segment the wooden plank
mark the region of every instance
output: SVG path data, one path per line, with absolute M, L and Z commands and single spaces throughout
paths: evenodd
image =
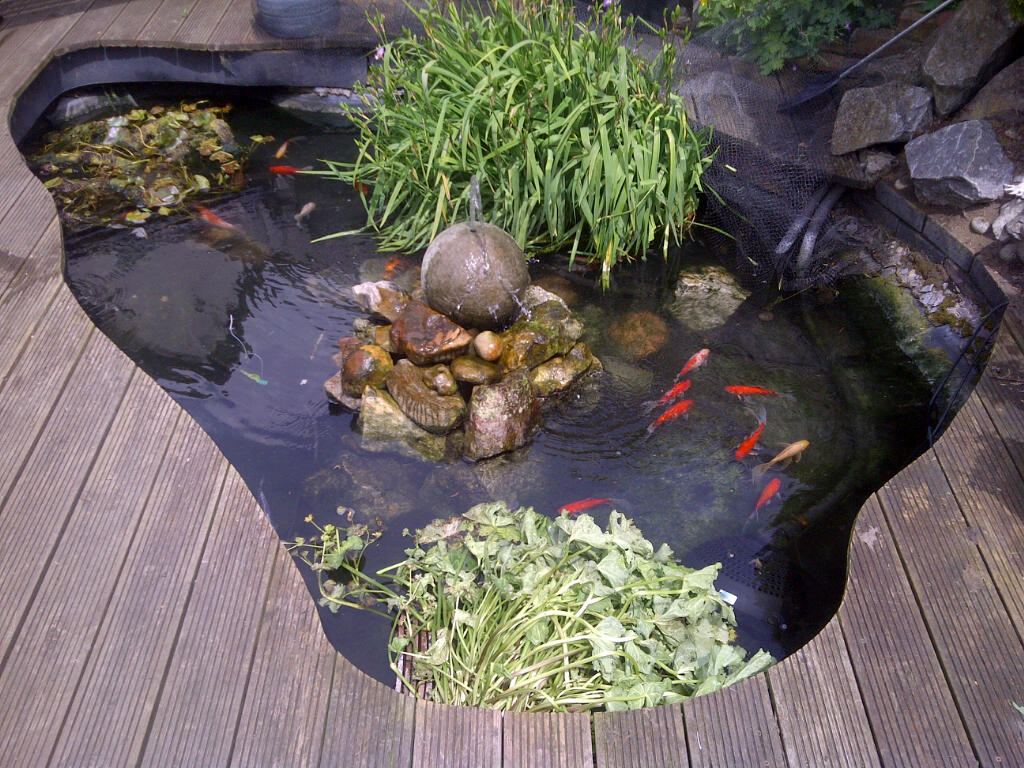
M 94 332 L 94 328 L 65 287 L 22 351 L 11 352 L 13 367 L 6 372 L 0 392 L 0 432 L 5 436 L 0 442 L 0 498 L 5 498 L 18 477 L 33 448 L 36 437 L 44 427 L 89 337 Z M 0 525 L 8 517 L 6 509 L 0 516 Z M 11 619 L 9 615 L 0 613 L 3 619 Z
M 3 248 L 21 259 L 19 267 L 40 244 L 43 238 L 47 238 L 50 248 L 60 249 L 61 240 L 56 208 L 48 193 L 44 197 L 38 194 L 39 181 L 25 168 L 24 184 L 12 183 L 10 187 L 16 196 L 12 200 L 11 208 L 0 222 L 0 231 L 3 235 Z M 21 201 L 28 197 L 33 204 L 25 205 Z M 53 254 L 59 254 L 60 250 L 54 250 Z
M 929 765 L 970 765 L 974 759 L 969 739 L 945 680 L 941 665 L 876 496 L 870 497 L 860 512 L 852 541 L 848 586 L 838 615 L 879 753 L 885 766 L 913 768 Z
M 28 399 L 37 411 L 47 411 L 47 420 L 37 439 L 23 439 L 25 425 L 14 424 L 8 434 L 25 451 L 31 449 L 19 474 L 11 476 L 12 468 L 22 466 L 19 456 L 6 468 L 4 501 L 0 514 L 0 551 L 5 553 L 1 568 L 5 588 L 0 594 L 0 658 L 5 656 L 35 591 L 46 572 L 50 555 L 58 542 L 105 433 L 114 417 L 134 368 L 115 347 L 98 333 L 90 337 L 82 356 L 71 369 L 72 355 L 62 367 L 49 362 L 57 376 L 70 382 L 65 388 L 39 389 L 39 383 L 30 377 L 26 395 L 13 387 L 5 388 L 4 401 L 21 410 L 29 408 Z M 89 387 L 76 386 L 75 381 L 89 381 Z M 0 423 L 6 427 L 11 422 L 4 418 Z
M 192 594 L 139 766 L 227 765 L 246 688 L 278 542 L 273 529 L 236 471 L 231 469 L 228 475 Z
M 722 766 L 743 766 L 747 768 L 786 768 L 787 762 L 780 735 L 779 726 L 772 708 L 766 675 L 762 674 L 709 695 L 701 696 L 683 703 L 683 712 L 692 768 L 718 768 Z
M 971 529 L 972 539 L 979 549 L 1004 605 L 1020 637 L 1024 638 L 1024 541 L 1024 483 L 996 427 L 982 405 L 979 396 L 970 397 L 933 449 L 952 486 L 959 505 Z
M 408 768 L 412 763 L 415 705 L 415 698 L 396 692 L 358 670 L 339 653 L 334 653 L 334 674 L 320 766 L 324 768 Z
M 112 22 L 120 15 L 123 7 L 132 4 L 127 0 L 96 0 L 87 12 L 82 15 L 58 44 L 54 46 L 54 53 L 58 54 L 79 48 L 94 46 L 101 39 Z
M 207 47 L 216 48 L 216 39 L 211 44 L 211 38 L 213 31 L 218 25 L 223 17 L 231 9 L 231 0 L 204 0 L 189 15 L 175 34 L 174 43 L 183 47 Z M 243 11 L 252 14 L 252 8 Z
M 1024 476 L 1024 354 L 1005 326 L 1000 332 L 984 373 L 976 389 L 981 402 L 1002 438 L 1009 454 L 1020 473 Z
M 560 768 L 592 768 L 594 760 L 591 738 L 590 717 L 585 713 L 561 713 L 555 714 L 506 712 L 503 716 L 503 768 L 549 768 L 554 765 Z
M 836 768 L 867 768 L 881 765 L 870 731 L 864 707 L 838 622 L 834 619 L 807 645 L 767 672 L 789 764 L 796 766 L 832 766 Z
M 413 751 L 412 768 L 476 768 L 484 766 L 501 766 L 502 739 L 501 716 L 499 711 L 444 705 L 419 699 L 416 703 L 416 735 Z
M 233 6 L 222 18 L 214 30 L 211 39 L 219 46 L 252 49 L 274 47 L 274 39 L 255 25 L 255 6 L 247 0 L 234 0 Z
M 593 715 L 594 736 L 597 768 L 647 768 L 652 765 L 661 768 L 685 768 L 689 765 L 685 732 L 680 706 L 669 705 L 644 709 L 619 712 L 598 712 Z
M 243 709 L 232 755 L 231 765 L 240 768 L 256 766 L 316 766 L 321 754 L 335 652 L 324 636 L 310 597 L 288 555 L 281 546 L 276 553 L 274 571 Z
M 103 33 L 97 37 L 97 43 L 108 45 L 131 45 L 136 42 L 140 33 L 154 13 L 158 10 L 164 0 L 131 0 L 123 5 L 120 12 L 111 22 Z
M 182 413 L 179 407 L 140 371 L 135 371 L 126 395 L 64 529 L 21 630 L 0 675 L 0 755 L 17 755 L 19 766 L 46 765 L 71 700 L 85 666 L 145 504 L 155 482 L 172 431 Z M 46 512 L 37 515 L 38 526 L 53 526 Z M 4 557 L 17 550 L 3 546 Z
M 155 11 L 139 34 L 139 40 L 149 44 L 167 44 L 174 40 L 178 31 L 196 9 L 199 4 L 199 0 L 164 0 L 163 4 Z
M 877 493 L 906 569 L 976 756 L 982 766 L 1005 766 L 1024 763 L 1024 743 L 1019 736 L 1020 716 L 1008 703 L 1024 701 L 1024 650 L 989 576 L 968 526 L 933 452 L 926 452 Z
M 202 430 L 189 419 L 181 420 L 172 439 L 158 479 L 145 510 L 80 685 L 75 694 L 51 760 L 56 765 L 135 765 L 140 753 L 187 604 L 227 470 L 227 462 Z
M 78 12 L 56 18 L 49 18 L 28 24 L 11 28 L 8 36 L 0 44 L 0 58 L 3 76 L 0 80 L 0 104 L 5 105 L 4 113 L 8 115 L 10 107 L 9 100 L 21 92 L 35 74 L 45 65 L 54 47 L 74 25 L 82 14 L 82 10 Z

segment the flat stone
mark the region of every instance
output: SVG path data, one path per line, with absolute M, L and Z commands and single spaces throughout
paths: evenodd
M 341 371 L 326 380 L 323 386 L 325 393 L 330 401 L 341 405 L 353 411 L 359 410 L 361 402 L 360 398 L 351 396 L 345 393 L 343 386 Z
M 395 354 L 405 356 L 418 365 L 429 365 L 440 362 L 447 362 L 466 352 L 473 339 L 470 333 L 440 313 L 419 302 L 409 301 L 403 310 L 393 323 L 390 333 L 391 346 Z
M 1009 113 L 1024 114 L 1024 56 L 1013 62 L 1001 70 L 985 84 L 971 100 L 961 110 L 957 115 L 960 120 L 977 119 L 985 119 Z
M 926 88 L 896 84 L 887 84 L 868 88 L 853 88 L 845 92 L 839 106 L 833 128 L 831 150 L 833 154 L 840 155 L 878 144 L 908 141 L 932 121 L 931 94 Z
M 922 76 L 925 83 L 932 90 L 936 112 L 943 116 L 949 115 L 966 103 L 973 93 L 1007 62 L 1013 48 L 1014 38 L 1024 24 L 1010 16 L 1007 0 L 966 0 L 956 11 L 951 20 L 939 29 L 934 43 L 925 56 L 922 65 Z
M 396 320 L 410 300 L 408 293 L 390 281 L 384 280 L 373 282 L 366 282 L 355 285 L 351 289 L 354 300 L 366 312 L 380 316 L 392 323 Z
M 973 120 L 954 124 L 914 139 L 905 146 L 905 153 L 916 196 L 924 203 L 962 208 L 977 203 L 998 199 L 1004 195 L 1004 186 L 1012 180 L 1014 168 L 999 143 L 994 130 L 987 121 Z
M 451 371 L 456 380 L 471 384 L 491 384 L 501 379 L 501 371 L 498 365 L 475 357 L 461 356 L 451 361 Z
M 527 371 L 520 368 L 511 372 L 501 381 L 492 385 L 477 385 L 472 393 L 466 418 L 464 452 L 465 457 L 475 460 L 486 458 L 521 447 L 527 443 L 532 432 L 540 421 L 540 403 L 533 390 Z
M 577 343 L 565 356 L 557 356 L 530 371 L 530 380 L 538 396 L 547 397 L 569 388 L 575 380 L 595 366 L 600 364 L 584 343 Z
M 394 450 L 402 454 L 431 461 L 439 461 L 445 456 L 446 442 L 444 436 L 434 434 L 420 427 L 408 418 L 392 397 L 386 392 L 369 387 L 364 394 L 360 411 L 355 424 L 362 437 L 361 445 L 363 449 L 376 452 Z
M 435 371 L 430 368 L 419 368 L 408 360 L 400 360 L 386 375 L 387 390 L 406 416 L 419 426 L 432 433 L 441 435 L 446 434 L 460 424 L 466 412 L 466 403 L 459 394 L 440 395 L 432 387 Z

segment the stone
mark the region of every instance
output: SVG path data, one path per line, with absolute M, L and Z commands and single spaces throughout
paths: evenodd
M 985 217 L 977 216 L 971 219 L 969 227 L 975 234 L 986 234 L 990 228 L 990 222 Z
M 347 356 L 341 369 L 343 391 L 353 397 L 362 397 L 365 387 L 383 387 L 386 375 L 394 366 L 390 356 L 383 348 L 370 344 L 365 344 Z
M 1006 244 L 1001 247 L 998 254 L 1000 259 L 1005 263 L 1010 264 L 1017 260 L 1017 244 L 1012 242 Z
M 472 392 L 466 418 L 464 454 L 468 459 L 479 460 L 521 447 L 527 443 L 532 432 L 540 422 L 540 403 L 533 390 L 527 370 L 520 368 L 511 372 L 499 382 L 491 385 L 478 385 Z
M 592 366 L 600 364 L 584 343 L 577 343 L 566 355 L 554 357 L 530 371 L 530 381 L 539 397 L 547 397 L 565 390 L 580 376 L 590 370 Z
M 431 386 L 433 369 L 421 369 L 408 360 L 400 360 L 388 373 L 386 379 L 387 390 L 406 416 L 419 426 L 432 433 L 442 435 L 448 433 L 461 423 L 466 412 L 466 403 L 459 394 L 440 395 Z
M 693 331 L 704 332 L 723 326 L 749 297 L 749 291 L 743 288 L 736 277 L 721 265 L 705 265 L 683 271 L 679 275 L 673 296 L 666 310 L 685 327 Z
M 932 119 L 931 94 L 926 88 L 896 84 L 888 84 L 873 87 L 853 88 L 844 93 L 835 118 L 831 142 L 831 150 L 834 155 L 840 155 L 878 144 L 897 142 L 906 142 L 928 126 Z
M 345 393 L 343 385 L 342 373 L 339 371 L 327 380 L 323 386 L 325 393 L 330 401 L 337 403 L 353 411 L 359 410 L 361 401 L 359 397 L 353 397 Z
M 890 171 L 897 163 L 896 157 L 891 153 L 879 150 L 867 149 L 858 152 L 858 159 L 861 165 L 867 183 L 873 185 Z
M 562 300 L 550 293 L 549 298 L 531 307 L 526 317 L 521 318 L 501 334 L 503 348 L 499 363 L 501 369 L 506 372 L 521 367 L 532 368 L 557 355 L 565 355 L 583 334 L 583 324 L 571 312 Z
M 999 214 L 992 223 L 991 227 L 992 235 L 1002 243 L 1012 238 L 1021 239 L 1022 224 L 1024 224 L 1024 199 L 1014 198 L 1005 203 L 1000 207 Z
M 631 311 L 620 316 L 611 325 L 608 330 L 609 337 L 618 347 L 624 358 L 632 362 L 636 362 L 660 350 L 668 338 L 668 325 L 662 318 L 650 311 Z
M 1024 56 L 1011 63 L 993 76 L 960 111 L 957 116 L 960 120 L 983 119 L 1005 115 L 1024 115 Z
M 374 282 L 366 282 L 355 285 L 351 289 L 353 298 L 361 309 L 371 314 L 379 315 L 392 324 L 396 320 L 410 300 L 409 294 L 390 281 L 383 280 Z
M 389 394 L 375 388 L 368 388 L 364 393 L 360 410 L 356 420 L 356 427 L 362 435 L 361 447 L 366 450 L 377 452 L 389 450 L 395 450 L 405 455 L 432 461 L 439 461 L 445 457 L 446 441 L 444 436 L 434 434 L 416 425 L 402 410 Z
M 442 232 L 428 245 L 422 264 L 422 283 L 428 306 L 464 325 L 480 329 L 501 329 L 516 318 L 521 310 L 521 296 L 530 282 L 523 251 L 510 235 L 498 227 L 484 222 L 472 223 L 463 222 L 452 226 Z
M 493 362 L 500 358 L 502 350 L 502 341 L 499 335 L 491 331 L 483 331 L 474 338 L 473 346 L 474 350 L 479 357 L 486 361 Z
M 1012 52 L 1015 37 L 1024 24 L 1010 15 L 1007 0 L 966 0 L 957 10 L 951 20 L 941 27 L 932 46 L 925 55 L 922 65 L 922 76 L 926 85 L 932 90 L 936 112 L 942 116 L 948 116 L 968 101 L 971 95 L 997 71 L 1004 66 Z
M 962 208 L 977 203 L 998 199 L 1003 196 L 1004 185 L 1011 181 L 1014 168 L 999 143 L 994 130 L 987 121 L 974 120 L 954 124 L 914 139 L 905 146 L 905 153 L 916 196 L 924 203 Z
M 467 351 L 472 341 L 472 336 L 466 330 L 438 312 L 419 302 L 409 301 L 401 313 L 394 321 L 390 333 L 391 346 L 395 354 L 405 356 L 418 365 L 430 365 L 440 362 L 447 362 Z
M 439 364 L 424 370 L 424 379 L 429 387 L 438 394 L 444 396 L 455 394 L 458 390 L 457 382 L 448 366 Z
M 471 384 L 491 384 L 501 379 L 501 370 L 496 364 L 485 361 L 475 357 L 461 356 L 451 361 L 451 370 L 455 380 Z

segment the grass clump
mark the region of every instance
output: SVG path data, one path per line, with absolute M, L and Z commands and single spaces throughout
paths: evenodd
M 762 649 L 749 658 L 734 642 L 735 616 L 713 585 L 720 565 L 693 570 L 675 563 L 667 545 L 656 550 L 629 519 L 613 511 L 605 531 L 589 516 L 546 518 L 527 508 L 510 511 L 502 502 L 477 505 L 461 516 L 434 523 L 417 532 L 405 560 L 368 577 L 358 567 L 370 538 L 363 527 L 344 531 L 328 524 L 314 540 L 299 543 L 308 562 L 321 573 L 321 603 L 335 610 L 342 606 L 385 608 L 394 621 L 389 651 L 392 666 L 410 693 L 426 688 L 428 697 L 439 702 L 521 711 L 616 710 L 676 702 L 721 688 L 765 669 L 774 659 Z M 409 641 L 425 632 L 429 636 L 429 648 L 413 651 Z M 402 675 L 401 655 L 413 657 L 413 676 Z
M 525 0 L 514 10 L 512 0 L 494 0 L 487 16 L 473 5 L 429 0 L 424 9 L 412 9 L 424 32 L 385 43 L 381 20 L 372 21 L 383 39 L 365 85 L 359 89 L 368 109 L 349 111 L 359 131 L 357 159 L 351 163 L 324 161 L 329 169 L 319 172 L 356 186 L 367 210 L 367 227 L 377 231 L 383 248 L 409 252 L 425 247 L 439 231 L 468 216 L 470 176 L 479 176 L 483 217 L 511 233 L 524 250 L 564 252 L 600 263 L 602 284 L 618 260 L 642 257 L 653 241 L 665 252 L 689 230 L 697 208 L 701 174 L 708 163 L 706 135 L 691 130 L 679 98 L 671 92 L 677 49 L 663 37 L 659 53 L 651 60 L 625 47 L 627 28 L 612 5 L 596 6 L 589 24 L 578 23 L 568 1 Z

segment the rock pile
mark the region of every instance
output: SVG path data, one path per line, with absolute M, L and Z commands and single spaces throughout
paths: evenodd
M 476 461 L 524 446 L 540 420 L 541 400 L 565 391 L 582 375 L 602 366 L 582 341 L 583 325 L 561 298 L 537 286 L 529 286 L 521 295 L 521 315 L 504 330 L 480 330 L 460 325 L 387 280 L 353 286 L 353 297 L 371 317 L 355 323 L 354 335 L 339 339 L 338 372 L 323 385 L 329 399 L 359 413 L 356 422 L 364 447 L 370 450 L 396 450 L 431 461 L 462 455 Z

